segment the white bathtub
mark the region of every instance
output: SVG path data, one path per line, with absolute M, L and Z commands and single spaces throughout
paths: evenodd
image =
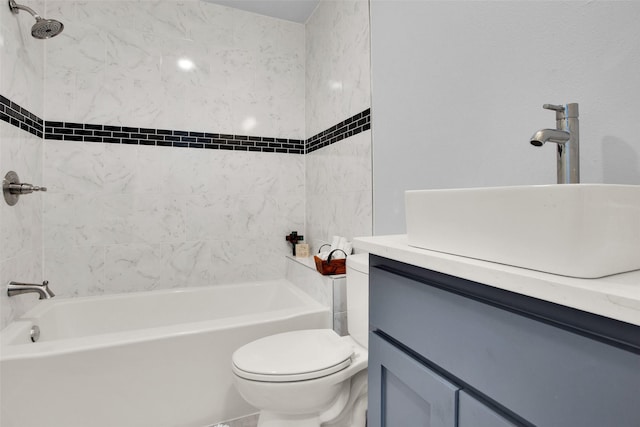
M 234 349 L 260 337 L 288 330 L 331 327 L 330 311 L 285 280 L 69 299 L 53 299 L 40 302 L 35 308 L 0 332 L 0 426 L 5 427 L 164 427 L 201 427 L 256 412 L 234 390 L 230 365 Z M 31 325 L 39 325 L 41 338 L 34 344 L 30 339 Z

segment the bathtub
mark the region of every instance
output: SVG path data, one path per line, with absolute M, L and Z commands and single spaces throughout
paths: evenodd
M 144 427 L 201 427 L 257 412 L 234 390 L 230 366 L 232 353 L 239 347 L 260 337 L 288 330 L 331 327 L 330 311 L 285 280 L 67 299 L 45 300 L 0 332 L 0 426 L 5 427 Z M 40 327 L 40 339 L 34 343 L 29 336 L 33 325 Z

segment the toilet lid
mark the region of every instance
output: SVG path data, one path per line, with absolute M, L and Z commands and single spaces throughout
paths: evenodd
M 306 330 L 283 333 L 270 336 L 254 341 L 238 349 L 232 356 L 233 370 L 238 376 L 252 380 L 274 382 L 299 381 L 322 377 L 341 370 L 350 365 L 354 349 L 347 341 L 340 338 L 333 330 L 325 329 Z

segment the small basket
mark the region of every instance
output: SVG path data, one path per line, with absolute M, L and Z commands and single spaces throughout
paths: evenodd
M 314 256 L 314 259 L 317 271 L 323 275 L 337 275 L 346 273 L 346 258 L 347 254 L 343 250 L 339 249 L 335 249 L 328 254 L 327 260 L 323 260 L 317 256 Z M 339 251 L 345 254 L 345 258 L 341 259 L 332 259 L 332 255 L 337 251 Z

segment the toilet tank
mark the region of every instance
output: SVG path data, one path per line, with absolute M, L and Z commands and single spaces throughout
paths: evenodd
M 369 285 L 368 281 L 369 275 L 368 269 L 369 265 L 369 253 L 365 254 L 355 254 L 348 257 L 346 265 L 347 265 L 347 326 L 349 334 L 354 340 L 364 347 L 368 349 L 368 313 Z

